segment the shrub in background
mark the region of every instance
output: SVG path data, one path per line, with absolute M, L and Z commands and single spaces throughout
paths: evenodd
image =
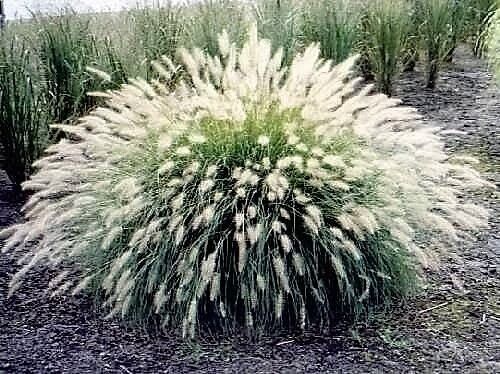
M 421 46 L 426 55 L 426 61 L 427 87 L 432 89 L 436 87 L 440 68 L 448 55 L 453 48 L 453 36 L 454 32 L 453 27 L 454 21 L 453 17 L 454 11 L 454 0 L 417 0 L 416 4 L 418 17 Z
M 411 9 L 409 3 L 405 0 L 375 0 L 369 2 L 365 7 L 363 15 L 361 45 L 362 52 L 373 74 L 379 90 L 388 95 L 392 95 L 392 88 L 394 80 L 398 75 L 402 69 L 404 58 L 403 58 L 408 42 L 411 23 Z
M 5 162 L 3 166 L 12 182 L 18 186 L 29 177 L 31 170 L 31 165 L 41 154 L 48 140 L 48 121 L 47 104 L 42 90 L 32 78 L 34 69 L 32 55 L 25 47 L 25 42 L 21 41 L 15 37 L 5 37 L 1 39 L 0 52 L 0 140 L 1 148 Z
M 338 63 L 346 59 L 352 54 L 358 40 L 361 13 L 359 3 L 351 0 L 316 0 L 307 4 L 309 5 L 304 9 L 302 23 L 304 43 L 306 44 L 315 42 L 320 43 L 322 57 Z
M 240 51 L 224 32 L 220 38 L 220 57 L 183 50 L 181 54 L 189 78 L 172 91 L 155 81 L 132 80 L 119 91 L 106 93 L 107 105 L 94 111 L 73 126 L 57 125 L 72 136 L 49 148 L 47 156 L 34 163 L 39 170 L 23 188 L 35 192 L 24 208 L 27 221 L 1 231 L 0 237 L 7 238 L 3 251 L 28 246 L 21 270 L 11 279 L 11 292 L 18 288 L 28 271 L 38 263 L 64 270 L 48 286 L 54 293 L 94 291 L 113 314 L 140 321 L 158 317 L 165 326 L 181 327 L 185 335 L 193 336 L 205 320 L 226 328 L 243 323 L 251 333 L 282 326 L 304 327 L 312 322 L 326 324 L 343 312 L 360 316 L 372 305 L 402 299 L 415 288 L 418 269 L 436 256 L 431 244 L 419 246 L 416 238 L 425 233 L 432 234 L 442 251 L 469 229 L 476 229 L 486 223 L 486 210 L 458 199 L 467 191 L 487 184 L 463 161 L 449 162 L 436 128 L 423 126 L 416 112 L 381 94 L 371 95 L 372 87 L 359 87 L 360 79 L 351 77 L 356 58 L 351 58 L 337 66 L 319 58 L 320 50 L 315 44 L 294 58 L 288 71 L 282 68 L 283 52 L 280 48 L 273 56 L 270 40 L 258 38 L 255 26 Z M 158 69 L 166 81 L 171 75 L 167 65 Z

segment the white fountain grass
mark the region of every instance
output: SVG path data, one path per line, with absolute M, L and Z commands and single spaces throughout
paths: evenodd
M 53 294 L 94 290 L 113 315 L 145 321 L 156 315 L 166 326 L 183 326 L 184 335 L 194 336 L 201 321 L 209 320 L 221 327 L 244 322 L 250 331 L 283 326 L 305 327 L 309 323 L 326 322 L 339 313 L 361 314 L 371 305 L 405 297 L 415 287 L 418 270 L 436 259 L 434 248 L 445 250 L 462 237 L 486 224 L 487 210 L 459 199 L 465 191 L 487 185 L 468 165 L 449 161 L 439 136 L 440 129 L 423 124 L 413 109 L 399 106 L 399 101 L 372 92 L 372 87 L 360 87 L 360 79 L 352 77 L 356 56 L 332 68 L 331 62 L 320 59 L 319 45 L 312 45 L 294 58 L 289 70 L 281 67 L 282 50 L 272 56 L 270 41 L 258 38 L 255 26 L 241 51 L 223 34 L 219 37 L 221 56 L 209 56 L 198 50 L 181 52 L 188 78 L 171 91 L 159 81 L 132 80 L 118 91 L 99 94 L 108 98 L 106 107 L 95 110 L 75 125 L 55 125 L 71 135 L 47 150 L 47 156 L 36 162 L 37 172 L 23 187 L 34 192 L 24 209 L 27 220 L 0 233 L 7 240 L 3 251 L 26 248 L 19 271 L 9 284 L 13 293 L 31 268 L 38 264 L 65 270 L 48 286 Z M 155 64 L 163 82 L 177 69 L 166 57 L 161 66 Z M 417 245 L 419 235 L 430 233 L 440 246 Z

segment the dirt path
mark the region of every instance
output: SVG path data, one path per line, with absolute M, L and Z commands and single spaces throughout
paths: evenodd
M 457 249 L 458 258 L 452 255 L 440 273 L 429 274 L 430 284 L 421 295 L 406 306 L 396 310 L 389 316 L 375 318 L 373 322 L 348 328 L 341 328 L 323 337 L 307 334 L 297 337 L 281 336 L 256 344 L 248 343 L 241 337 L 215 344 L 204 342 L 196 346 L 189 346 L 177 337 L 165 335 L 153 336 L 144 331 L 126 328 L 117 321 L 105 321 L 88 299 L 67 297 L 48 299 L 44 295 L 47 274 L 40 272 L 32 276 L 29 283 L 11 299 L 5 299 L 8 280 L 16 264 L 5 256 L 0 256 L 0 372 L 54 372 L 77 373 L 113 372 L 122 373 L 246 372 L 259 373 L 292 372 L 338 372 L 347 373 L 370 372 L 450 372 L 491 373 L 500 371 L 500 202 L 497 194 L 476 197 L 486 201 L 492 212 L 491 229 L 479 237 L 474 245 Z M 422 90 L 421 73 L 405 74 L 398 88 L 398 96 L 405 98 L 405 103 L 416 106 L 429 122 L 436 121 L 447 128 L 461 130 L 467 134 L 449 136 L 447 143 L 451 149 L 473 153 L 480 157 L 484 173 L 500 187 L 500 90 L 494 87 L 483 63 L 470 57 L 465 51 L 459 50 L 456 64 L 443 74 L 440 88 L 435 92 Z M 0 178 L 0 227 L 19 219 L 19 204 L 2 174 Z

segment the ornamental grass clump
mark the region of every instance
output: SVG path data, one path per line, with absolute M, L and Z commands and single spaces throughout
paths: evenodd
M 50 101 L 51 113 L 54 122 L 65 122 L 77 117 L 86 113 L 97 104 L 95 98 L 88 96 L 88 92 L 103 89 L 104 81 L 95 79 L 86 69 L 90 66 L 96 66 L 108 61 L 110 56 L 117 57 L 110 43 L 102 47 L 95 33 L 91 33 L 91 19 L 80 18 L 72 10 L 63 10 L 59 16 L 51 16 L 35 15 L 35 21 L 39 29 L 36 51 L 40 60 L 40 69 L 44 83 L 47 87 L 47 97 Z M 113 71 L 110 78 L 123 78 L 123 74 L 117 74 Z
M 432 89 L 436 87 L 439 76 L 439 72 L 447 58 L 449 58 L 450 54 L 454 47 L 454 35 L 456 35 L 454 18 L 455 12 L 455 4 L 454 0 L 417 0 L 416 4 L 417 14 L 419 25 L 419 33 L 422 48 L 426 55 L 426 87 Z
M 305 43 L 318 42 L 321 46 L 321 57 L 330 59 L 336 63 L 343 61 L 351 55 L 356 46 L 360 26 L 361 10 L 359 4 L 352 0 L 315 0 L 309 4 L 303 12 L 303 20 L 302 24 L 304 41 Z
M 438 128 L 423 125 L 415 111 L 360 85 L 361 79 L 351 76 L 356 64 L 355 56 L 336 66 L 320 58 L 319 45 L 312 45 L 293 58 L 290 68 L 282 68 L 282 49 L 273 54 L 270 40 L 259 39 L 256 27 L 251 28 L 249 38 L 240 51 L 224 32 L 219 39 L 221 55 L 211 56 L 198 49 L 179 51 L 186 73 L 175 89 L 164 83 L 177 69 L 167 57 L 155 65 L 162 79 L 157 81 L 130 80 L 121 90 L 103 93 L 108 103 L 73 125 L 55 125 L 71 135 L 47 150 L 47 155 L 34 164 L 38 171 L 23 187 L 33 194 L 24 208 L 27 220 L 3 231 L 0 236 L 7 239 L 3 250 L 27 251 L 20 261 L 22 268 L 11 280 L 10 289 L 13 293 L 33 266 L 43 264 L 60 271 L 47 287 L 51 293 L 90 291 L 115 315 L 138 321 L 156 320 L 171 328 L 181 327 L 185 336 L 194 336 L 205 323 L 225 329 L 243 325 L 252 333 L 284 327 L 304 327 L 317 323 L 325 325 L 341 314 L 360 316 L 372 306 L 404 299 L 416 286 L 419 270 L 438 256 L 432 245 L 418 242 L 424 234 L 432 234 L 440 251 L 486 223 L 487 213 L 483 208 L 459 199 L 466 191 L 487 184 L 465 163 L 474 161 L 465 157 L 452 162 L 444 151 Z
M 402 70 L 405 58 L 404 57 L 408 43 L 411 23 L 411 9 L 409 3 L 405 0 L 374 0 L 365 6 L 362 19 L 362 28 L 361 49 L 365 60 L 374 76 L 378 88 L 383 94 L 391 95 L 393 90 L 393 82 Z
M 0 151 L 4 160 L 2 166 L 11 180 L 17 188 L 28 178 L 31 172 L 31 164 L 42 155 L 43 149 L 49 141 L 49 115 L 44 93 L 44 87 L 40 87 L 34 78 L 35 74 L 33 53 L 26 49 L 26 43 L 11 35 L 2 35 L 0 42 Z

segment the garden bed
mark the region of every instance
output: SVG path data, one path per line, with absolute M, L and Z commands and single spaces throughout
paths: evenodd
M 374 316 L 372 321 L 354 326 L 339 326 L 327 334 L 311 332 L 296 336 L 283 336 L 266 339 L 258 343 L 252 343 L 241 337 L 219 341 L 206 338 L 196 345 L 185 343 L 179 337 L 129 328 L 117 321 L 103 319 L 105 313 L 96 309 L 91 300 L 84 297 L 62 297 L 50 299 L 43 294 L 50 275 L 39 269 L 11 299 L 6 299 L 7 285 L 17 265 L 7 256 L 0 256 L 0 372 L 110 372 L 133 373 L 156 372 L 244 372 L 263 373 L 286 372 L 429 372 L 500 372 L 500 201 L 496 192 L 487 196 L 475 196 L 492 209 L 491 229 L 480 236 L 475 244 L 459 248 L 446 259 L 440 272 L 428 273 L 429 283 L 427 289 L 405 306 L 398 308 L 383 316 Z M 461 135 L 447 135 L 447 145 L 455 152 L 474 154 L 481 160 L 480 167 L 488 179 L 500 186 L 500 91 L 494 86 L 483 62 L 474 58 L 463 48 L 457 51 L 456 62 L 443 73 L 438 89 L 434 91 L 424 90 L 423 74 L 419 72 L 405 74 L 398 83 L 395 95 L 404 99 L 405 104 L 417 107 L 429 124 L 437 123 L 451 130 L 464 131 Z M 3 173 L 0 178 L 0 228 L 20 218 L 21 197 L 16 196 Z

